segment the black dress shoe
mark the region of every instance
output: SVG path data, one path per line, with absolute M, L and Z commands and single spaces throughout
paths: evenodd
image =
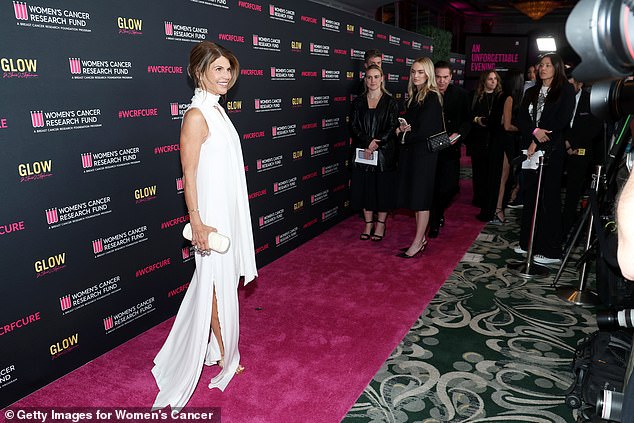
M 431 227 L 428 232 L 427 236 L 430 238 L 437 238 L 439 235 L 439 227 Z
M 410 256 L 410 255 L 406 254 L 407 249 L 401 253 L 396 255 L 396 256 L 401 258 L 410 259 L 421 256 L 422 254 L 425 250 L 428 244 L 427 238 L 426 240 L 425 238 L 421 244 L 421 246 L 417 252 Z

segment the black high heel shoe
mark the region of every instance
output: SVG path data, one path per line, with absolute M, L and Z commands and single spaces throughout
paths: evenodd
M 377 225 L 380 223 L 384 226 L 382 235 L 377 235 L 376 232 L 376 227 L 375 225 L 375 230 L 373 234 L 371 236 L 371 240 L 375 242 L 383 241 L 382 240 L 385 235 L 386 231 L 386 221 L 382 221 L 378 220 L 376 221 Z
M 412 255 L 411 256 L 406 253 L 407 250 L 403 251 L 403 252 L 396 255 L 398 257 L 402 258 L 411 259 L 421 255 L 425 250 L 428 244 L 428 240 L 426 238 L 422 241 L 420 249 L 417 251 Z
M 503 225 L 507 222 L 506 221 L 504 214 L 504 210 L 499 208 L 495 211 L 493 219 L 488 222 L 497 225 Z
M 360 234 L 360 240 L 367 241 L 365 240 L 370 240 L 373 235 L 374 229 L 373 231 L 373 227 L 370 231 L 370 233 L 362 232 L 364 233 Z M 368 224 L 372 224 L 375 222 L 372 220 L 370 221 L 365 221 L 366 225 Z

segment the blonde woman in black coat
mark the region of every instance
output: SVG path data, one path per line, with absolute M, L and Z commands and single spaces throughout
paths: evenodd
M 432 135 L 443 131 L 442 98 L 436 84 L 433 62 L 427 57 L 423 57 L 416 60 L 411 66 L 408 88 L 409 99 L 404 117 L 406 123 L 402 121 L 396 133 L 402 136 L 402 143 L 399 155 L 398 184 L 398 206 L 415 211 L 416 223 L 416 231 L 411 244 L 398 256 L 404 258 L 414 258 L 423 253 L 427 245 L 426 232 L 428 224 L 434 191 L 434 181 L 438 154 L 431 151 L 428 147 L 428 139 Z
M 375 65 L 369 65 L 364 78 L 365 92 L 356 98 L 352 105 L 352 114 L 351 125 L 354 148 L 362 148 L 367 159 L 376 151 L 378 156 L 376 165 L 353 163 L 353 169 L 351 191 L 351 205 L 354 210 L 362 209 L 365 221 L 365 227 L 360 236 L 361 240 L 381 241 L 385 235 L 387 212 L 395 207 L 396 159 L 395 130 L 398 126 L 398 106 L 396 102 L 389 94 L 384 87 L 384 75 L 382 69 Z M 373 215 L 377 211 L 377 221 L 373 221 Z

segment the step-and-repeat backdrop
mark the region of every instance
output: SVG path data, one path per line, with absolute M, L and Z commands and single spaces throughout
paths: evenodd
M 364 51 L 373 47 L 383 51 L 387 88 L 403 103 L 411 61 L 432 51 L 429 39 L 307 1 L 178 0 L 84 2 L 77 0 L 0 0 L 0 247 L 0 407 L 5 406 L 175 314 L 193 272 L 194 252 L 180 235 L 187 218 L 179 156 L 179 129 L 193 92 L 186 71 L 190 49 L 201 40 L 217 41 L 234 52 L 242 65 L 238 81 L 224 105 L 242 138 L 258 265 L 269 263 L 348 216 L 350 138 L 347 120 L 350 104 L 360 87 Z
M 458 85 L 464 88 L 465 70 L 466 59 L 465 55 L 456 53 L 450 53 L 450 57 L 449 61 L 452 67 L 452 82 L 456 85 Z

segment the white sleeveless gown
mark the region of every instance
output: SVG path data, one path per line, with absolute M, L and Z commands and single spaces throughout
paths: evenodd
M 243 159 L 239 135 L 223 109 L 218 103 L 218 96 L 197 88 L 189 108 L 198 108 L 203 114 L 209 129 L 209 136 L 202 145 L 197 173 L 198 206 L 203 223 L 217 228 L 218 232 L 228 236 L 232 242 L 226 254 L 213 252 L 208 256 L 195 255 L 196 268 L 173 325 L 165 343 L 155 358 L 152 372 L 160 390 L 153 405 L 153 410 L 160 409 L 168 405 L 178 410 L 184 407 L 193 393 L 201 374 L 203 364 L 213 365 L 221 358 L 218 342 L 210 330 L 214 286 L 216 291 L 219 318 L 224 347 L 224 367 L 218 375 L 211 379 L 208 387 L 223 390 L 235 374 L 240 362 L 238 347 L 239 333 L 239 310 L 237 290 L 240 276 L 244 276 L 245 285 L 257 276 L 254 247 Z

